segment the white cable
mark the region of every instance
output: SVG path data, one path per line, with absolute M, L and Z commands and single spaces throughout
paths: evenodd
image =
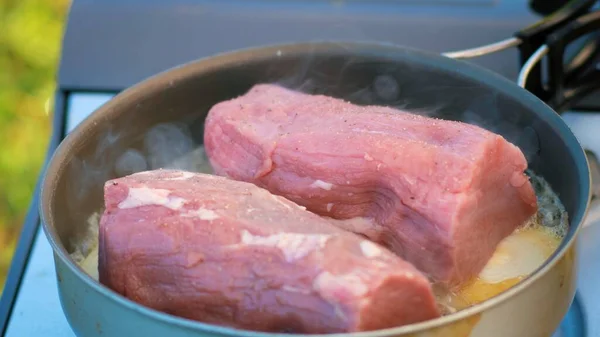
M 458 59 L 462 59 L 473 58 L 493 53 L 517 46 L 521 44 L 521 40 L 515 37 L 512 37 L 507 39 L 483 46 L 457 51 L 443 53 L 442 55 L 451 58 Z
M 535 66 L 539 62 L 540 62 L 543 57 L 548 53 L 549 49 L 547 45 L 543 45 L 537 49 L 525 63 L 520 72 L 518 78 L 517 82 L 520 87 L 524 88 L 528 77 L 531 71 Z

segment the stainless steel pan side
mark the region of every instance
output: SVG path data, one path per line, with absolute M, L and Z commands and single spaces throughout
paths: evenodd
M 425 111 L 438 117 L 469 122 L 475 112 L 479 124 L 501 134 L 522 148 L 531 168 L 546 179 L 558 193 L 569 214 L 570 228 L 566 237 L 550 260 L 527 279 L 496 297 L 457 313 L 422 323 L 374 332 L 348 334 L 348 336 L 548 336 L 556 329 L 574 297 L 577 265 L 577 235 L 586 211 L 590 195 L 590 175 L 584 151 L 559 115 L 532 94 L 492 72 L 468 63 L 412 49 L 382 44 L 355 42 L 316 42 L 262 47 L 238 51 L 203 59 L 168 70 L 127 89 L 93 113 L 65 139 L 54 154 L 47 168 L 41 192 L 41 208 L 44 230 L 53 248 L 61 303 L 69 322 L 78 336 L 267 336 L 271 334 L 242 331 L 190 321 L 145 308 L 111 291 L 84 273 L 69 256 L 75 242 L 87 229 L 87 217 L 102 206 L 104 181 L 115 176 L 114 163 L 126 149 L 139 147 L 142 134 L 156 123 L 177 121 L 185 124 L 200 143 L 204 118 L 209 108 L 217 102 L 242 94 L 254 84 L 262 82 L 277 82 L 288 86 L 344 98 L 362 104 L 398 105 L 410 110 Z M 398 90 L 382 95 L 372 83 L 383 78 L 394 83 Z

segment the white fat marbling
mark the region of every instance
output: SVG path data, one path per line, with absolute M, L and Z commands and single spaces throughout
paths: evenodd
M 141 172 L 137 172 L 130 175 L 132 177 L 141 177 L 154 174 L 152 171 L 139 171 Z
M 364 154 L 364 159 L 367 161 L 373 161 L 373 157 L 372 157 L 367 153 Z
M 145 187 L 136 187 L 134 188 L 129 188 L 128 195 L 118 206 L 121 209 L 125 209 L 153 205 L 161 206 L 175 210 L 179 210 L 185 204 L 186 200 L 182 198 L 174 196 L 170 196 L 171 191 L 163 189 L 157 189 Z
M 388 134 L 388 133 L 384 131 L 366 130 L 368 129 L 353 128 L 352 131 L 360 133 L 378 134 L 384 134 L 382 135 Z
M 360 247 L 363 254 L 365 256 L 369 258 L 374 258 L 382 254 L 383 253 L 382 249 L 375 244 L 369 241 L 365 240 L 360 243 Z
M 311 293 L 311 291 L 310 290 L 297 287 L 295 287 L 287 285 L 283 285 L 281 289 L 288 292 L 305 294 L 307 295 Z
M 165 178 L 162 180 L 186 180 L 194 176 L 196 174 L 189 172 L 185 171 L 181 171 L 183 172 L 179 172 L 177 175 L 170 177 Z
M 241 245 L 255 245 L 273 247 L 280 249 L 289 263 L 303 258 L 315 250 L 323 248 L 331 235 L 319 234 L 283 233 L 266 236 L 256 236 L 245 230 L 241 234 Z
M 327 210 L 329 213 L 334 205 L 333 203 L 328 203 L 326 207 L 327 207 Z
M 339 275 L 334 275 L 327 271 L 323 271 L 315 279 L 313 283 L 313 288 L 326 299 L 331 302 L 336 302 L 342 299 L 338 296 L 349 293 L 356 297 L 360 297 L 366 295 L 369 289 L 362 278 L 358 274 L 353 272 Z
M 190 211 L 183 214 L 183 216 L 188 217 L 196 217 L 202 220 L 211 221 L 219 218 L 219 215 L 212 210 L 203 208 L 198 208 L 200 209 Z
M 288 209 L 292 209 L 292 208 L 287 201 L 287 200 L 282 197 L 272 194 L 269 193 L 270 197 L 278 203 L 282 205 L 286 208 Z
M 326 190 L 331 190 L 333 186 L 333 184 L 320 180 L 315 180 L 310 186 L 310 187 L 315 188 L 320 188 Z

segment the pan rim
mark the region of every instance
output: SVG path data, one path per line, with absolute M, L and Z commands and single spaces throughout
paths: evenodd
M 53 249 L 54 253 L 78 278 L 95 291 L 124 307 L 167 324 L 180 326 L 190 330 L 201 331 L 233 336 L 261 337 L 283 335 L 278 333 L 258 332 L 218 326 L 191 320 L 167 314 L 145 307 L 118 294 L 91 278 L 72 260 L 60 240 L 53 224 L 52 207 L 55 186 L 71 151 L 85 138 L 86 130 L 90 130 L 103 119 L 108 119 L 119 110 L 119 105 L 127 101 L 134 101 L 142 96 L 154 93 L 175 79 L 194 77 L 213 70 L 233 66 L 243 60 L 251 59 L 255 61 L 271 59 L 280 55 L 297 55 L 309 52 L 340 52 L 344 50 L 363 55 L 389 53 L 391 59 L 395 55 L 402 54 L 404 60 L 411 60 L 425 65 L 430 64 L 442 71 L 458 72 L 469 79 L 485 83 L 496 88 L 541 115 L 547 115 L 547 121 L 556 133 L 561 135 L 569 147 L 577 149 L 573 154 L 577 167 L 581 188 L 578 198 L 580 203 L 585 202 L 585 206 L 581 208 L 577 214 L 569 214 L 571 222 L 569 231 L 559 247 L 547 261 L 528 277 L 509 289 L 487 300 L 455 313 L 427 321 L 391 328 L 373 331 L 314 335 L 310 336 L 358 337 L 399 335 L 418 332 L 444 326 L 484 312 L 505 302 L 527 289 L 556 265 L 575 243 L 588 209 L 591 195 L 590 184 L 591 180 L 587 159 L 579 142 L 560 116 L 539 99 L 509 80 L 485 68 L 463 61 L 451 59 L 440 55 L 408 47 L 369 41 L 357 41 L 329 40 L 268 45 L 241 49 L 218 54 L 179 65 L 156 74 L 126 89 L 96 110 L 65 137 L 49 160 L 41 187 L 40 213 L 43 230 Z

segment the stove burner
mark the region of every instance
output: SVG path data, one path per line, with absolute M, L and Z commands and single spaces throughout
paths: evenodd
M 558 10 L 568 2 L 568 0 L 530 0 L 529 3 L 532 10 L 539 14 L 544 15 L 548 15 Z
M 600 55 L 599 41 L 600 37 L 597 31 L 600 30 L 600 10 L 592 10 L 597 0 L 574 0 L 569 1 L 557 10 L 536 23 L 516 32 L 513 37 L 487 45 L 466 50 L 450 52 L 443 54 L 449 57 L 463 59 L 488 55 L 514 47 L 518 47 L 522 66 L 518 81 L 520 85 L 531 92 L 550 106 L 559 113 L 568 109 L 576 102 L 584 98 L 593 91 L 600 88 L 600 70 L 598 66 Z M 548 62 L 542 64 L 542 59 L 548 55 Z M 546 1 L 544 3 L 550 2 L 556 4 L 566 1 Z

